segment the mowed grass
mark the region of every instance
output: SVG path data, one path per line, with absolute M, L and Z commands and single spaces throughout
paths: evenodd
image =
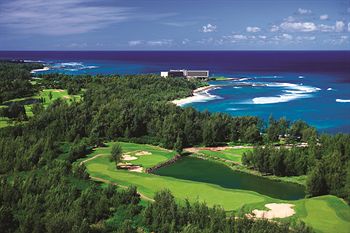
M 249 148 L 229 148 L 224 150 L 218 151 L 204 150 L 200 150 L 199 153 L 203 154 L 210 157 L 214 157 L 226 160 L 229 160 L 236 163 L 241 163 L 241 161 L 243 153 L 253 150 Z
M 101 147 L 97 149 L 93 152 L 93 156 L 100 154 L 108 155 L 108 157 L 111 153 L 112 146 L 117 143 L 120 144 L 123 150 L 123 153 L 127 153 L 129 155 L 138 158 L 135 160 L 127 161 L 127 162 L 144 167 L 145 168 L 149 168 L 168 160 L 174 157 L 177 153 L 174 151 L 166 150 L 166 149 L 150 145 L 142 144 L 131 143 L 121 142 L 110 142 L 105 144 L 108 147 Z M 151 153 L 144 155 L 139 155 L 139 153 L 144 153 L 142 152 Z
M 330 195 L 325 195 L 327 196 L 322 196 L 303 200 L 299 201 L 299 205 L 300 219 L 304 221 L 308 225 L 312 226 L 316 232 L 325 232 L 350 233 L 350 207 L 342 200 L 334 196 Z
M 126 186 L 132 185 L 137 186 L 139 192 L 148 197 L 152 198 L 156 192 L 165 189 L 169 189 L 180 202 L 186 199 L 193 201 L 203 201 L 212 206 L 216 204 L 227 207 L 227 211 L 237 210 L 247 203 L 254 203 L 265 202 L 272 199 L 268 197 L 249 191 L 227 189 L 216 185 L 204 183 L 188 181 L 167 177 L 159 176 L 151 174 L 131 172 L 124 170 L 117 170 L 114 163 L 110 161 L 109 157 L 111 152 L 112 147 L 116 142 L 107 143 L 107 147 L 102 147 L 98 148 L 86 158 L 78 161 L 78 162 L 100 155 L 85 163 L 89 173 L 92 177 L 97 177 L 111 181 Z M 140 156 L 137 160 L 127 161 L 133 164 L 142 166 L 146 168 L 151 167 L 167 160 L 175 156 L 176 152 L 153 146 L 132 143 L 117 142 L 122 146 L 123 152 L 132 155 L 144 150 L 153 154 Z
M 268 197 L 255 192 L 242 190 L 224 188 L 217 185 L 199 182 L 178 179 L 170 177 L 160 176 L 151 174 L 131 172 L 124 170 L 117 170 L 114 163 L 109 161 L 109 157 L 112 145 L 116 142 L 107 143 L 107 147 L 98 148 L 86 158 L 79 160 L 81 161 L 99 154 L 102 155 L 85 163 L 88 171 L 91 176 L 100 178 L 114 182 L 124 186 L 128 186 L 133 185 L 137 187 L 139 192 L 148 197 L 152 198 L 156 192 L 165 189 L 169 189 L 173 194 L 178 202 L 181 203 L 187 198 L 191 203 L 196 201 L 205 202 L 210 206 L 220 205 L 227 211 L 231 211 L 248 213 L 255 209 L 267 209 L 263 206 L 268 203 L 286 203 L 295 204 L 296 215 L 281 221 L 303 221 L 317 232 L 321 232 L 325 233 L 332 232 L 350 232 L 350 207 L 342 200 L 334 196 L 330 195 L 294 201 L 287 201 Z M 141 156 L 144 161 L 133 160 L 132 163 L 138 164 L 146 166 L 154 165 L 165 159 L 170 158 L 177 153 L 154 146 L 120 142 L 124 152 L 147 151 L 153 151 L 151 155 Z
M 7 126 L 10 124 L 8 122 L 9 118 L 5 117 L 0 117 L 0 128 L 2 128 Z
M 45 108 L 46 108 L 55 101 L 55 100 L 60 99 L 67 101 L 69 103 L 76 101 L 77 102 L 81 101 L 81 95 L 68 95 L 68 94 L 67 90 L 57 89 L 43 89 L 38 95 L 22 98 L 18 98 L 7 101 L 10 102 L 16 102 L 23 101 L 31 99 L 43 99 L 43 104 Z M 33 117 L 34 113 L 33 115 L 32 109 L 33 105 L 31 104 L 26 104 L 28 105 L 24 105 L 26 111 L 26 115 L 29 117 Z M 0 128 L 5 127 L 9 125 L 6 118 L 2 117 L 1 119 L 0 117 Z M 0 105 L 0 109 L 1 107 L 5 107 L 7 106 Z M 50 96 L 50 92 L 51 94 L 51 99 Z
M 56 89 L 44 89 L 36 96 L 33 98 L 42 98 L 44 101 L 44 105 L 45 107 L 49 106 L 52 102 L 58 99 L 61 99 L 69 101 L 78 101 L 78 103 L 81 99 L 81 95 L 69 95 L 67 91 L 68 90 Z M 50 92 L 51 94 L 51 100 L 50 97 Z

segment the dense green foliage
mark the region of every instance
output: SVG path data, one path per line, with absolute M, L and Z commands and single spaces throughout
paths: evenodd
M 34 117 L 30 118 L 26 124 L 20 124 L 0 129 L 0 174 L 1 178 L 0 207 L 0 232 L 132 232 L 137 227 L 160 232 L 221 232 L 292 232 L 288 225 L 262 221 L 228 218 L 220 207 L 209 208 L 203 204 L 177 206 L 169 193 L 156 195 L 156 202 L 144 210 L 139 204 L 140 198 L 135 188 L 116 191 L 114 185 L 103 188 L 87 180 L 88 176 L 83 165 L 73 164 L 76 160 L 87 154 L 93 146 L 100 145 L 105 141 L 122 138 L 133 141 L 155 144 L 181 151 L 182 147 L 201 144 L 215 145 L 227 142 L 239 142 L 262 143 L 262 123 L 257 117 L 234 117 L 224 114 L 201 113 L 191 108 L 181 109 L 168 101 L 188 95 L 200 84 L 180 79 L 165 79 L 148 75 L 119 77 L 50 75 L 46 75 L 33 86 L 29 81 L 31 69 L 43 67 L 36 64 L 1 62 L 0 67 L 0 102 L 32 95 L 38 90 L 45 88 L 66 88 L 71 95 L 86 88 L 81 102 L 68 103 L 59 99 L 55 101 L 45 109 L 41 106 L 37 107 Z M 345 169 L 324 158 L 337 154 L 340 162 L 348 161 L 348 145 L 340 144 L 339 151 L 322 141 L 327 151 L 323 156 L 314 155 L 323 166 L 319 167 L 324 173 L 324 178 L 328 191 L 337 190 L 343 183 L 337 184 L 329 183 L 337 180 L 330 174 L 338 169 L 344 172 L 344 179 L 350 179 Z M 292 128 L 296 124 L 291 124 L 289 131 L 295 140 L 305 141 L 304 135 L 299 136 L 300 127 Z M 117 224 L 106 224 L 105 220 L 112 217 L 118 219 Z M 317 167 L 317 162 L 308 164 L 310 171 Z M 342 138 L 331 138 L 333 144 Z M 299 232 L 310 232 L 302 228 Z M 19 107 L 15 112 L 23 112 Z
M 29 82 L 31 76 L 30 71 L 34 69 L 43 68 L 42 64 L 34 63 L 15 62 L 5 61 L 0 61 L 0 104 L 6 101 L 11 99 L 29 96 L 33 95 L 36 91 L 35 87 Z
M 339 134 L 334 136 L 322 135 L 317 142 L 313 137 L 306 146 L 302 147 L 302 145 L 296 146 L 289 149 L 283 148 L 277 148 L 273 146 L 258 147 L 251 152 L 245 153 L 242 158 L 242 163 L 263 173 L 273 174 L 279 176 L 295 176 L 308 174 L 307 190 L 310 195 L 315 196 L 326 194 L 333 194 L 350 200 L 349 175 L 347 171 L 350 164 L 350 135 Z
M 187 201 L 183 207 L 176 204 L 174 198 L 169 191 L 165 191 L 155 194 L 155 202 L 151 204 L 145 209 L 144 216 L 144 220 L 145 224 L 151 231 L 163 233 L 179 232 L 188 233 L 207 233 L 220 232 L 225 233 L 244 232 L 249 233 L 278 232 L 282 233 L 295 232 L 313 232 L 308 228 L 303 225 L 303 224 L 295 226 L 291 229 L 289 224 L 285 224 L 270 222 L 266 220 L 257 220 L 245 218 L 237 218 L 233 215 L 226 217 L 225 210 L 218 206 L 214 206 L 213 208 L 209 208 L 203 203 L 198 203 L 191 204 Z
M 111 151 L 111 161 L 115 162 L 117 168 L 117 164 L 121 162 L 122 158 L 122 152 L 123 154 L 122 147 L 118 144 L 114 144 Z

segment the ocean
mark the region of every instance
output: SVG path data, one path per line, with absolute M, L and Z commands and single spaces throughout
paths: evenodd
M 171 69 L 204 69 L 210 71 L 211 76 L 222 76 L 238 79 L 227 81 L 213 81 L 209 83 L 218 87 L 201 94 L 201 98 L 196 98 L 196 102 L 191 102 L 182 107 L 191 106 L 201 111 L 222 112 L 235 116 L 257 116 L 265 120 L 272 116 L 276 118 L 285 117 L 292 121 L 300 119 L 315 127 L 321 132 L 334 133 L 350 133 L 350 51 L 258 51 L 120 51 L 91 51 L 87 52 L 79 51 L 63 51 L 59 52 L 49 51 L 0 51 L 0 59 L 18 59 L 30 61 L 40 61 L 50 68 L 43 73 L 57 72 L 69 74 L 131 74 L 158 73 Z

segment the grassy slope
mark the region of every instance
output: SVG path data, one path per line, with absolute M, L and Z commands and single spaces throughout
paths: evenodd
M 350 207 L 340 199 L 334 196 L 329 195 L 315 198 L 305 199 L 294 201 L 284 201 L 272 198 L 250 191 L 230 189 L 223 188 L 217 185 L 159 176 L 150 174 L 129 172 L 124 170 L 116 170 L 114 164 L 109 161 L 109 156 L 112 143 L 108 143 L 108 147 L 96 149 L 88 158 L 98 154 L 104 155 L 85 163 L 89 172 L 93 176 L 102 178 L 124 185 L 134 185 L 138 187 L 139 192 L 149 197 L 153 196 L 155 192 L 165 188 L 170 189 L 179 202 L 187 198 L 191 201 L 204 201 L 210 206 L 217 204 L 222 206 L 228 211 L 240 211 L 249 212 L 254 209 L 264 209 L 264 204 L 273 202 L 278 203 L 287 202 L 295 205 L 296 215 L 290 218 L 292 221 L 302 220 L 319 232 L 333 232 L 332 230 L 337 229 L 337 232 L 347 232 L 350 227 Z M 143 156 L 141 160 L 130 161 L 134 164 L 146 166 L 151 166 L 173 156 L 175 152 L 169 152 L 160 148 L 147 145 L 142 145 L 130 143 L 121 143 L 124 152 L 141 151 L 147 151 L 152 152 L 152 155 Z
M 253 149 L 242 148 L 244 149 L 239 148 L 241 149 L 229 148 L 231 149 L 228 149 L 220 151 L 201 150 L 199 152 L 203 154 L 208 156 L 217 157 L 222 159 L 229 160 L 236 163 L 241 163 L 241 160 L 243 153 L 249 151 Z

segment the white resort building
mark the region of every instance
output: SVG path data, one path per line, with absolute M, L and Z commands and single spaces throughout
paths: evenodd
M 192 78 L 205 79 L 209 78 L 209 71 L 207 70 L 187 70 L 181 69 L 183 70 L 173 70 L 161 72 L 161 77 L 179 77 Z

